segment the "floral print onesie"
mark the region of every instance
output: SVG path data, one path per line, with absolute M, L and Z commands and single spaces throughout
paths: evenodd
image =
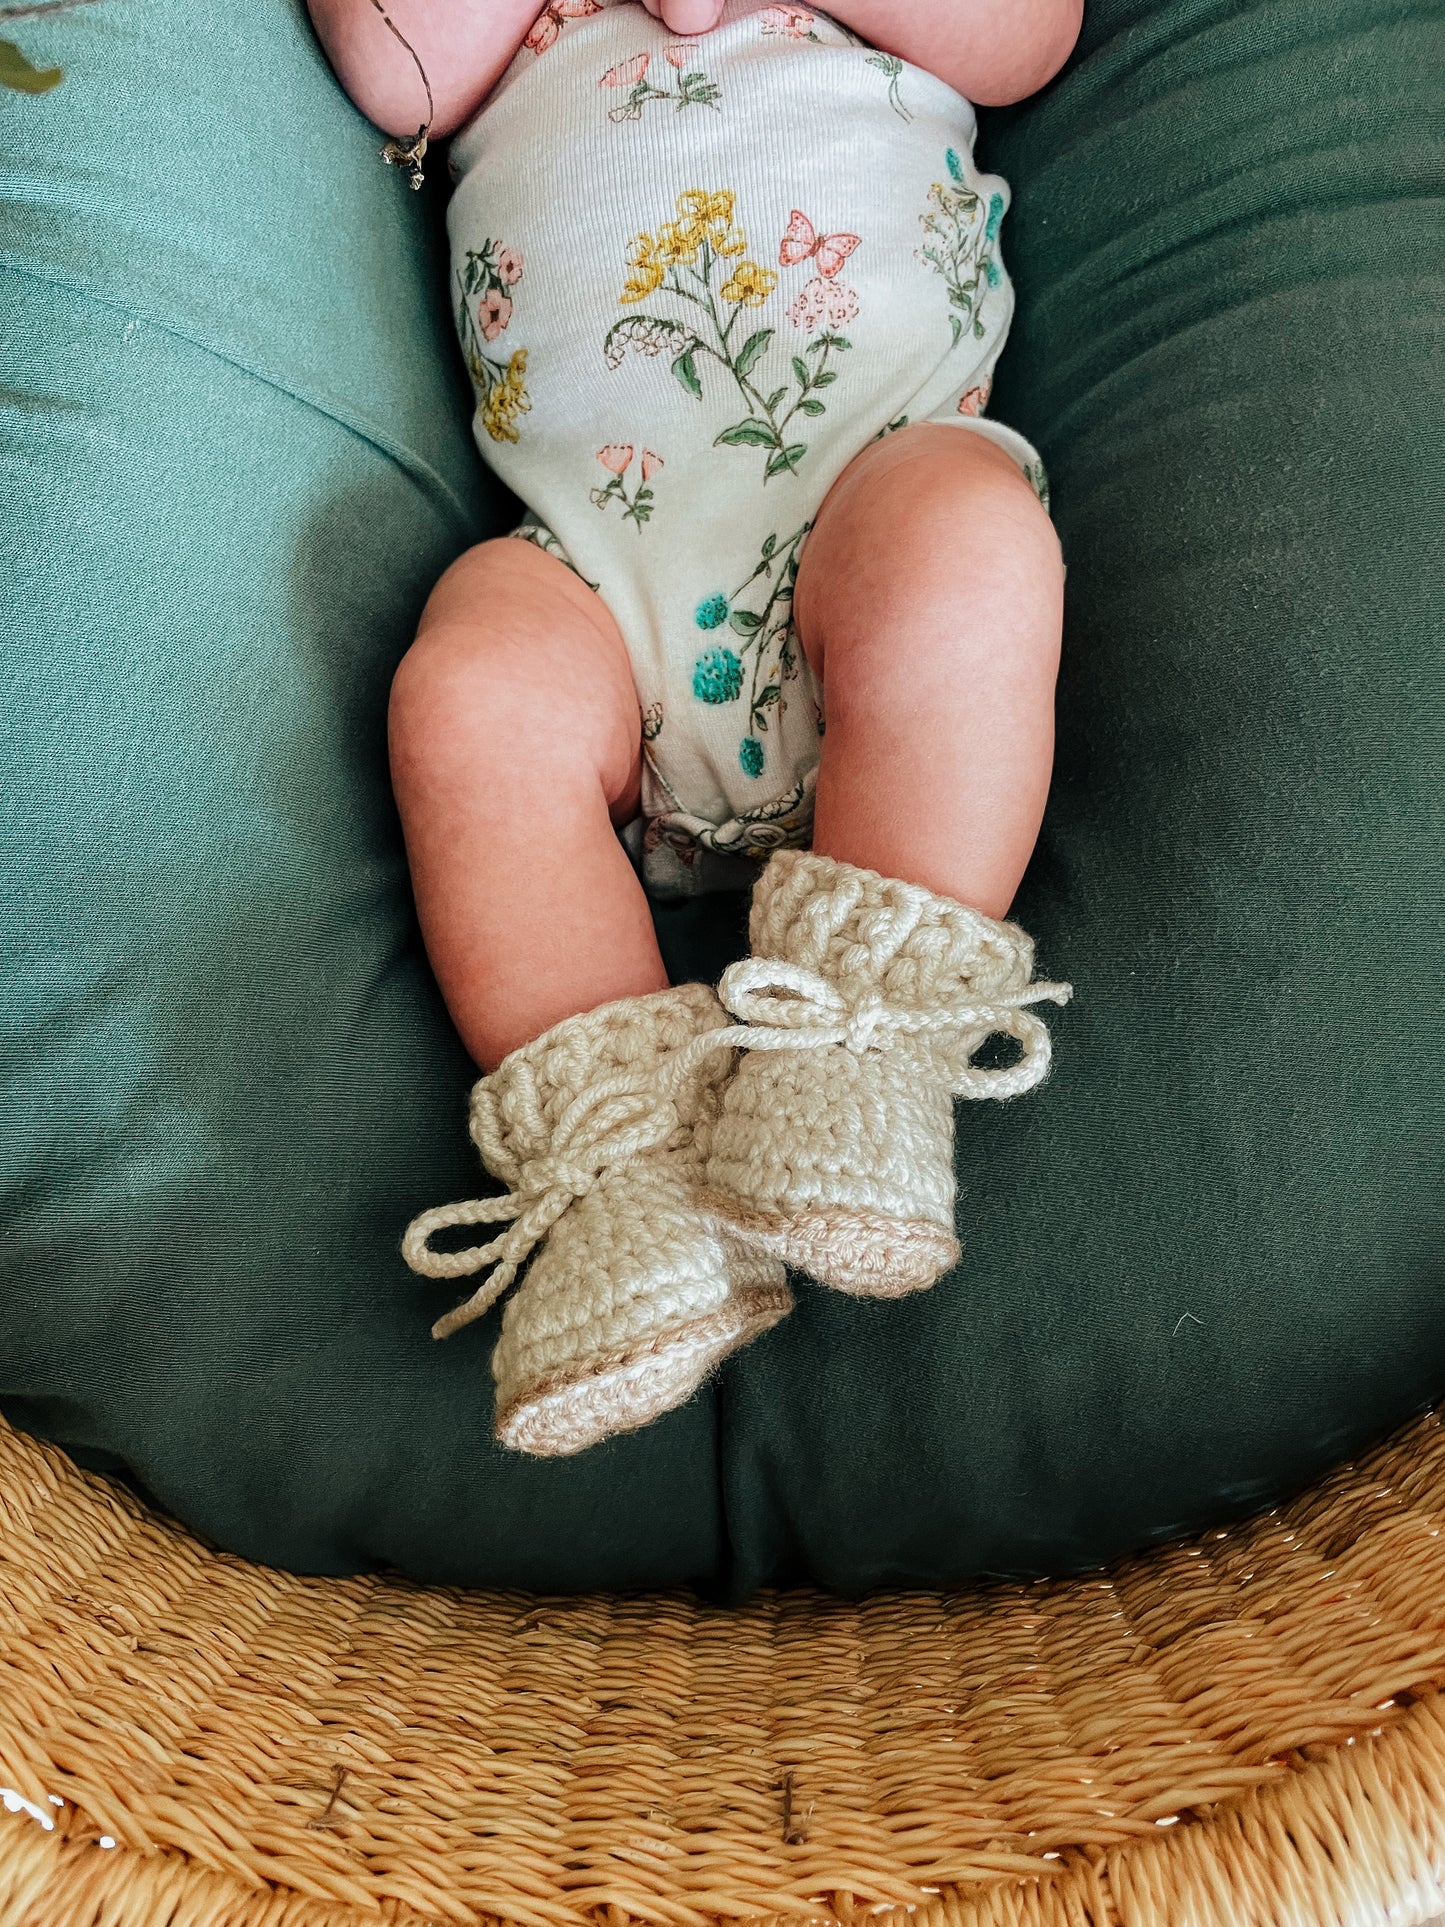
M 629 646 L 641 711 L 644 816 L 635 839 L 648 885 L 667 895 L 752 879 L 757 858 L 808 839 L 824 713 L 791 621 L 793 587 L 806 537 L 829 486 L 866 443 L 914 421 L 947 421 L 1001 443 L 1046 498 L 1042 466 L 1028 442 L 982 413 L 1013 305 L 998 246 L 1007 186 L 973 167 L 974 110 L 944 82 L 869 45 L 813 7 L 731 0 L 713 32 L 679 42 L 635 0 L 552 0 L 494 91 L 451 145 L 450 233 L 455 321 L 476 394 L 475 433 L 485 459 L 528 509 L 515 533 L 556 555 L 602 595 Z

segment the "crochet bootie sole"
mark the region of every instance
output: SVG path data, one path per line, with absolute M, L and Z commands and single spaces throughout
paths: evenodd
M 773 1262 L 751 1260 L 757 1282 L 746 1282 L 748 1258 L 739 1253 L 732 1264 L 734 1288 L 727 1302 L 718 1310 L 681 1323 L 638 1344 L 620 1348 L 542 1375 L 513 1395 L 496 1413 L 495 1434 L 504 1446 L 535 1456 L 570 1456 L 615 1433 L 639 1429 L 689 1399 L 720 1361 L 781 1321 L 794 1306 L 791 1290 L 777 1282 Z
M 928 1288 L 959 1261 L 961 1248 L 954 1232 L 928 1220 L 900 1218 L 850 1207 L 787 1211 L 755 1205 L 742 1198 L 709 1189 L 698 1202 L 731 1224 L 751 1245 L 822 1284 L 856 1297 L 895 1298 Z

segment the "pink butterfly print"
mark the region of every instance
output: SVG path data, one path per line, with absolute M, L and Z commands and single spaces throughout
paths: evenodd
M 589 16 L 602 11 L 601 0 L 549 0 L 542 13 L 526 36 L 523 45 L 537 55 L 544 53 L 555 43 L 565 21 Z
M 643 78 L 650 63 L 650 54 L 643 52 L 613 66 L 606 71 L 597 85 L 613 88 L 632 87 Z
M 852 253 L 861 243 L 861 237 L 850 232 L 819 235 L 808 217 L 795 208 L 791 213 L 789 225 L 780 245 L 780 263 L 792 267 L 816 255 L 819 273 L 830 279 L 836 275 Z

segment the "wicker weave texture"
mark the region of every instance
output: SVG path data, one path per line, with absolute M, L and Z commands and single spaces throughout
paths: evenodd
M 567 1599 L 419 1587 L 387 1577 L 308 1581 L 217 1553 L 54 1451 L 0 1428 L 0 1788 L 0 1927 L 360 1927 L 368 1921 L 702 1926 L 740 1917 L 845 1922 L 906 1908 L 920 1927 L 1416 1927 L 1445 1902 L 1445 1516 L 1445 1428 L 1437 1413 L 1282 1511 L 1077 1581 L 837 1600 L 812 1592 L 768 1594 L 741 1611 L 707 1608 L 688 1594 Z

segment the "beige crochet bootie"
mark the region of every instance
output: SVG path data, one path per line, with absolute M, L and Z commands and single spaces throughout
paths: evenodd
M 430 1277 L 462 1277 L 492 1265 L 487 1282 L 432 1329 L 441 1338 L 480 1316 L 503 1294 L 540 1240 L 546 1240 L 507 1307 L 491 1366 L 496 1383 L 496 1434 L 506 1446 L 538 1455 L 561 1456 L 647 1423 L 687 1399 L 722 1358 L 781 1319 L 793 1306 L 781 1266 L 699 1205 L 701 1164 L 734 1053 L 708 1045 L 729 1023 L 712 990 L 692 984 L 611 1004 L 566 1021 L 511 1055 L 472 1091 L 470 1132 L 488 1169 L 510 1187 L 506 1195 L 442 1207 L 419 1216 L 407 1230 L 402 1253 L 412 1268 Z M 511 1220 L 508 1230 L 484 1246 L 453 1254 L 433 1251 L 429 1239 L 446 1226 Z
M 918 887 L 817 854 L 791 850 L 775 853 L 755 889 L 750 924 L 753 956 L 724 973 L 719 995 L 746 1028 L 735 1034 L 746 1053 L 726 1092 L 706 1167 L 706 1197 L 755 1243 L 826 1284 L 859 1295 L 894 1296 L 928 1286 L 956 1261 L 953 1097 L 1008 1097 L 1032 1088 L 1048 1073 L 1049 1032 L 1027 1006 L 1043 1000 L 1067 1002 L 1070 986 L 1032 982 L 1033 944 L 1021 929 Z M 1022 1056 L 1005 1070 L 974 1068 L 971 1055 L 995 1031 L 1017 1038 Z

